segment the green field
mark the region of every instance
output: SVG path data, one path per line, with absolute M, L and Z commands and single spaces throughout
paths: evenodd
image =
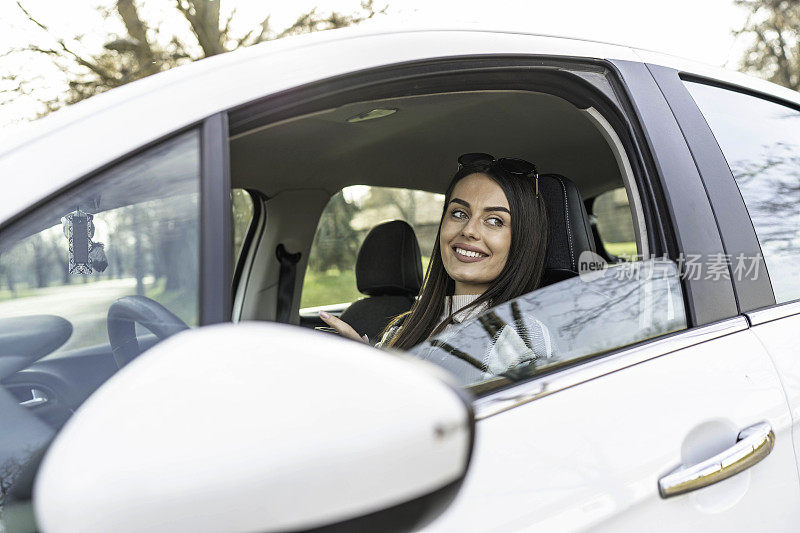
M 623 257 L 629 260 L 635 259 L 637 252 L 637 247 L 635 242 L 621 242 L 617 243 L 603 243 L 607 251 L 614 256 Z

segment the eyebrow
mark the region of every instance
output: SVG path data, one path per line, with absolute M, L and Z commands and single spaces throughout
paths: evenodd
M 509 209 L 501 206 L 493 206 L 489 207 L 485 207 L 484 211 L 500 211 L 508 213 L 510 215 Z M 457 203 L 463 205 L 468 208 L 471 208 L 470 204 L 466 201 L 459 198 L 455 197 L 450 200 L 450 203 Z

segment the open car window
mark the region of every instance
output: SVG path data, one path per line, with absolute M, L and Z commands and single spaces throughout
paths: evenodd
M 462 386 L 467 386 L 475 392 L 485 392 L 550 371 L 581 362 L 598 355 L 687 327 L 677 265 L 669 260 L 652 259 L 643 261 L 623 263 L 549 285 L 485 311 L 475 319 L 449 327 L 441 333 L 410 350 L 414 355 L 434 363 L 450 372 Z

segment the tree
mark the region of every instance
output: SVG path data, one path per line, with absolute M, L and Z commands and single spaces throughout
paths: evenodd
M 238 22 L 235 9 L 226 14 L 221 10 L 221 0 L 148 0 L 173 5 L 169 14 L 177 19 L 186 30 L 181 34 L 165 34 L 159 29 L 164 21 L 146 20 L 142 17 L 140 6 L 147 0 L 116 0 L 110 9 L 99 9 L 111 27 L 118 26 L 121 31 L 107 33 L 103 48 L 98 51 L 85 51 L 82 36 L 66 37 L 53 34 L 43 18 L 27 9 L 23 0 L 18 0 L 17 4 L 33 27 L 51 37 L 55 46 L 49 47 L 33 43 L 23 48 L 12 50 L 10 54 L 30 54 L 48 56 L 64 75 L 66 83 L 65 93 L 56 98 L 42 100 L 44 114 L 94 95 L 184 63 L 287 36 L 353 25 L 386 12 L 386 7 L 377 11 L 372 0 L 363 0 L 357 12 L 345 15 L 334 11 L 323 15 L 315 9 L 300 15 L 291 26 L 278 31 L 272 29 L 269 15 L 243 32 L 237 33 L 234 28 Z M 4 74 L 1 80 L 16 88 L 8 91 L 7 100 L 18 95 L 34 93 L 33 80 L 20 78 L 17 73 Z
M 735 32 L 737 36 L 744 35 L 750 37 L 751 41 L 742 59 L 741 66 L 742 70 L 756 74 L 768 80 L 794 90 L 800 90 L 800 0 L 734 0 L 734 4 L 750 11 L 748 17 L 742 28 Z
M 309 259 L 309 267 L 315 271 L 323 272 L 335 267 L 341 270 L 352 269 L 355 264 L 360 242 L 359 235 L 351 225 L 351 221 L 360 208 L 354 204 L 347 201 L 341 192 L 332 197 L 321 217 L 311 248 L 313 252 Z

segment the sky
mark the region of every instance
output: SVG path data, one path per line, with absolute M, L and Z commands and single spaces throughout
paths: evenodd
M 732 31 L 745 23 L 746 13 L 733 5 L 733 0 L 673 0 L 669 2 L 646 0 L 393 0 L 374 0 L 377 7 L 388 5 L 387 14 L 377 18 L 375 25 L 456 27 L 467 24 L 493 29 L 521 30 L 526 32 L 575 37 L 621 44 L 663 52 L 718 66 L 735 67 L 745 45 L 744 38 L 735 39 Z M 44 57 L 21 60 L 5 55 L 11 49 L 33 43 L 45 46 L 53 45 L 52 37 L 27 21 L 14 0 L 0 0 L 0 69 L 36 78 L 37 95 L 46 98 L 56 94 L 63 85 L 63 75 Z M 112 6 L 113 0 L 19 0 L 35 17 L 48 26 L 53 35 L 67 37 L 82 35 L 85 49 L 100 48 L 107 31 L 118 30 L 97 13 L 97 6 Z M 262 0 L 220 0 L 223 14 L 236 7 L 239 24 L 255 24 L 267 14 L 271 15 L 272 26 L 277 29 L 290 25 L 298 15 L 315 7 L 322 13 L 334 10 L 345 13 L 357 10 L 360 0 L 299 0 L 266 2 Z M 34 96 L 15 96 L 12 102 L 0 107 L 0 127 L 34 117 L 37 109 Z M 162 18 L 159 11 L 172 5 L 174 0 L 137 0 L 147 19 Z M 186 31 L 180 27 L 163 29 L 167 31 Z M 6 84 L 0 86 L 1 91 L 15 88 Z

